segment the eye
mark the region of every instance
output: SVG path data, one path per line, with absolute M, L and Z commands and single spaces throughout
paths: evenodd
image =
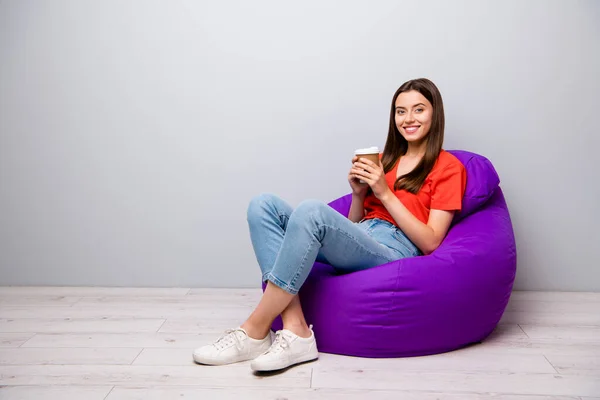
M 419 113 L 424 111 L 423 108 L 419 108 L 415 110 L 417 111 L 415 112 L 419 112 Z
M 397 112 L 398 115 L 400 115 L 404 114 L 404 110 L 398 109 Z

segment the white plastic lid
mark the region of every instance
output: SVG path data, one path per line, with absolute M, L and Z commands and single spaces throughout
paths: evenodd
M 372 147 L 360 149 L 355 150 L 355 155 L 372 154 L 377 153 L 375 154 L 379 154 L 379 149 L 376 145 Z

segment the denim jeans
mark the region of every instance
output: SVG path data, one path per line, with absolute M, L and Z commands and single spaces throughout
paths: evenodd
M 370 219 L 354 223 L 322 201 L 314 200 L 305 200 L 295 209 L 274 194 L 262 194 L 252 199 L 248 208 L 247 215 L 252 245 L 262 272 L 263 282 L 269 281 L 291 294 L 297 294 L 300 288 L 305 281 L 315 261 L 330 264 L 340 272 L 351 272 L 369 268 L 403 258 L 420 255 L 421 251 L 394 225 L 382 219 Z

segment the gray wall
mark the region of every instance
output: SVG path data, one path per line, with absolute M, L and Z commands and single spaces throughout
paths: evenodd
M 354 148 L 385 144 L 391 95 L 403 81 L 425 75 L 438 85 L 446 102 L 447 124 L 445 148 L 473 150 L 490 158 L 499 172 L 511 211 L 518 243 L 518 289 L 600 291 L 598 129 L 600 52 L 599 37 L 600 6 L 598 1 L 304 1 L 0 1 L 0 285 L 200 286 L 233 287 L 257 286 L 260 277 L 247 232 L 246 207 L 252 196 L 264 191 L 275 192 L 295 206 L 305 197 L 329 201 L 350 191 L 346 178 Z

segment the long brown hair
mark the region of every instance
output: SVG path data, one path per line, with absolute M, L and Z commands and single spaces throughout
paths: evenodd
M 425 140 L 427 140 L 426 151 L 422 159 L 412 171 L 398 178 L 394 184 L 394 191 L 403 189 L 415 194 L 420 190 L 427 176 L 431 171 L 441 151 L 443 142 L 445 121 L 442 98 L 440 92 L 433 82 L 425 78 L 421 78 L 408 81 L 401 85 L 394 95 L 391 104 L 390 122 L 388 134 L 382 157 L 382 163 L 385 173 L 389 172 L 394 166 L 399 157 L 407 153 L 408 143 L 398 130 L 395 121 L 395 102 L 400 93 L 414 90 L 422 94 L 431 104 L 433 109 L 431 126 Z

